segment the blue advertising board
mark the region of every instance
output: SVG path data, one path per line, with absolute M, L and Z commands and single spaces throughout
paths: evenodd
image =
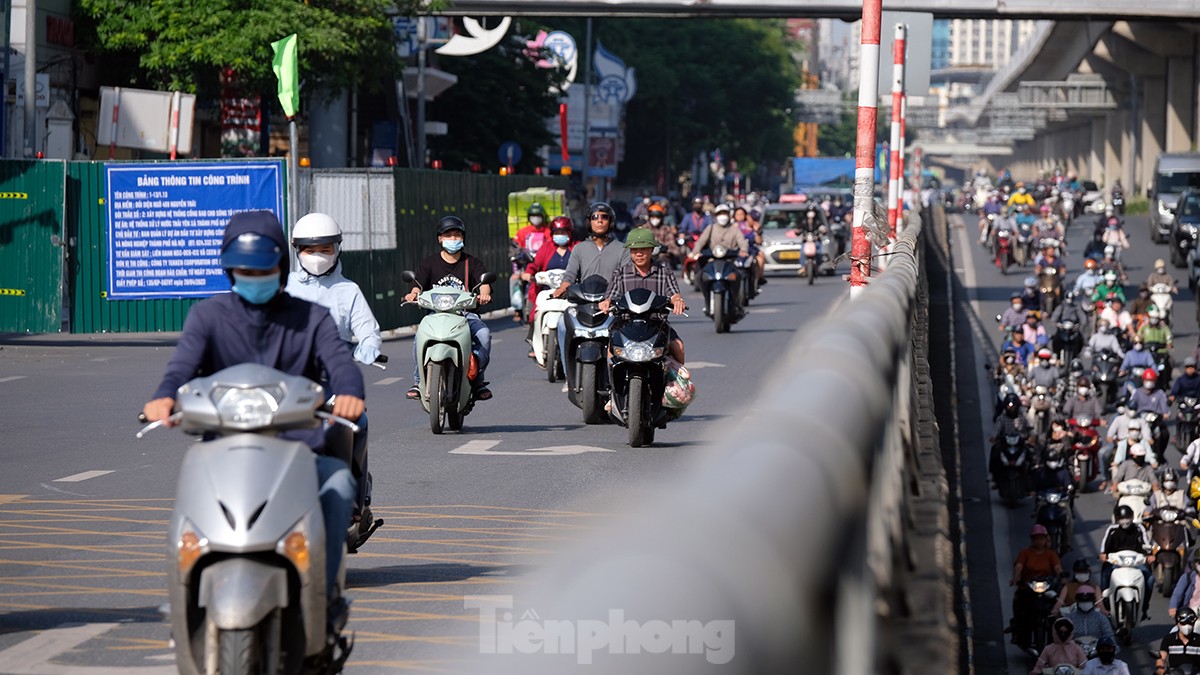
M 117 163 L 106 165 L 108 240 L 108 298 L 119 300 L 202 297 L 229 290 L 229 284 L 218 261 L 224 228 L 230 216 L 241 211 L 270 210 L 284 221 L 283 164 L 276 162 L 149 163 Z

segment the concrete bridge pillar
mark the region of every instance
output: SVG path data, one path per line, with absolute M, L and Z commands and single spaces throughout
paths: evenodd
M 1088 148 L 1089 154 L 1089 166 L 1088 175 L 1100 184 L 1106 185 L 1112 181 L 1105 170 L 1104 161 L 1105 139 L 1107 130 L 1104 118 L 1094 117 L 1089 120 L 1088 128 L 1089 138 Z
M 1141 115 L 1140 152 L 1137 184 L 1141 186 L 1149 185 L 1152 179 L 1151 174 L 1157 158 L 1163 151 L 1166 139 L 1166 114 L 1163 103 L 1167 94 L 1166 77 L 1143 77 L 1140 84 L 1143 95 L 1139 107 Z
M 1197 89 L 1194 65 L 1194 55 L 1190 56 L 1174 56 L 1167 59 L 1166 91 L 1165 96 L 1165 152 L 1186 152 L 1191 151 L 1196 141 L 1195 130 L 1195 109 Z
M 1103 118 L 1102 125 L 1104 129 L 1103 163 L 1106 184 L 1110 184 L 1119 178 L 1123 183 L 1128 183 L 1123 160 L 1126 133 L 1129 127 L 1128 110 L 1123 110 L 1118 112 L 1110 113 Z

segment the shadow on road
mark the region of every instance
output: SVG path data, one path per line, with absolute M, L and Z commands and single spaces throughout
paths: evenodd
M 352 568 L 347 570 L 346 589 L 389 586 L 395 584 L 441 582 L 455 582 L 485 576 L 519 577 L 532 571 L 533 565 L 475 565 L 452 563 L 432 563 L 413 565 L 396 565 L 374 568 Z
M 157 606 L 143 607 L 103 609 L 97 608 L 59 607 L 9 612 L 0 615 L 0 635 L 50 629 L 67 625 L 97 623 L 162 623 L 164 619 Z

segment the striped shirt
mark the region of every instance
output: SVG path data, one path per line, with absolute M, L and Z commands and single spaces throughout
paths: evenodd
M 660 263 L 654 263 L 648 273 L 644 275 L 637 271 L 635 265 L 631 262 L 620 267 L 615 270 L 609 284 L 609 299 L 613 301 L 624 296 L 628 291 L 640 288 L 647 289 L 659 295 L 672 297 L 680 292 L 673 270 Z

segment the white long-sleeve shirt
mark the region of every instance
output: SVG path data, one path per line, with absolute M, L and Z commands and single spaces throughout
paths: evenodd
M 337 268 L 326 276 L 314 277 L 302 269 L 290 272 L 285 290 L 288 294 L 327 307 L 342 339 L 348 343 L 357 338 L 358 343 L 354 350 L 354 358 L 361 363 L 373 363 L 379 355 L 382 343 L 379 325 L 358 285 L 342 276 L 340 261 Z

